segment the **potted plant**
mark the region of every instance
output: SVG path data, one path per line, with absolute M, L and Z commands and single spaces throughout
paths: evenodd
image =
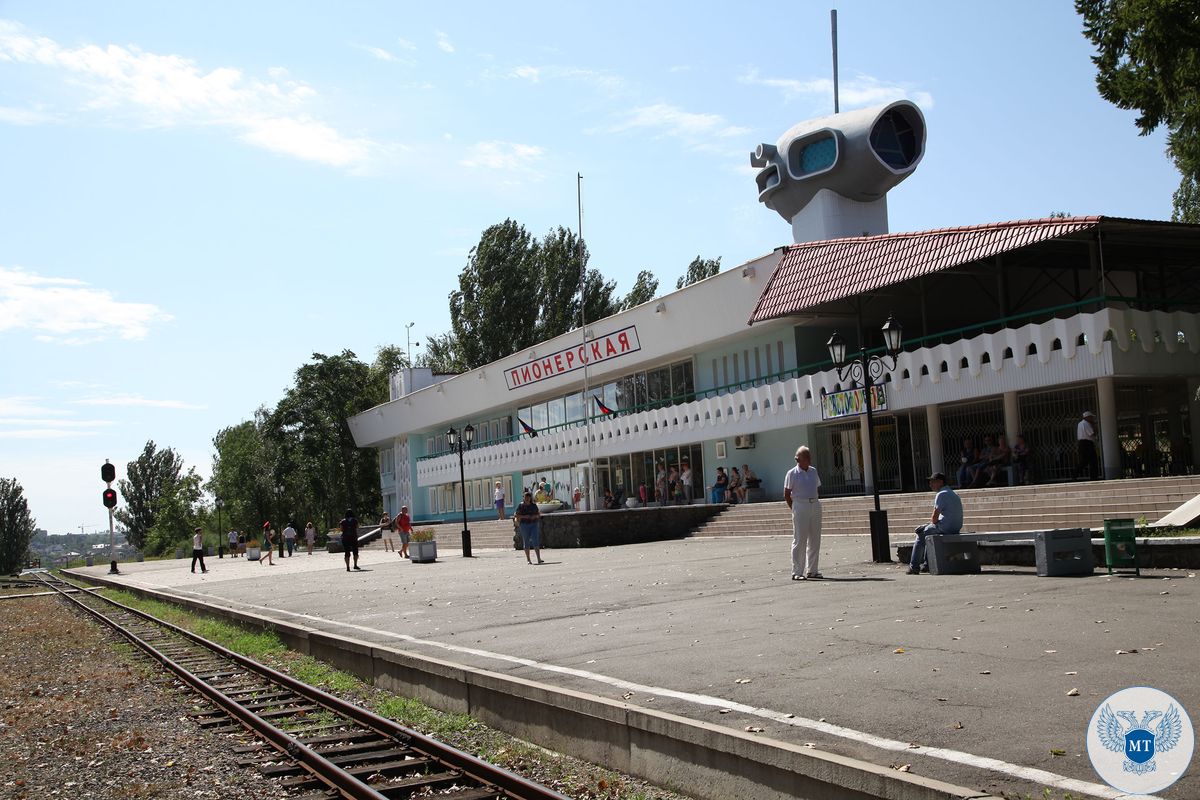
M 261 558 L 260 542 L 256 539 L 251 539 L 246 542 L 246 559 L 249 561 L 257 561 Z
M 437 555 L 436 543 L 434 530 L 429 528 L 416 530 L 411 534 L 409 549 L 411 561 L 415 563 L 426 563 L 436 561 Z

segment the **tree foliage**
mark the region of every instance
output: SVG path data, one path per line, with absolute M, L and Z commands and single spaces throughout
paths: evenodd
M 627 310 L 650 301 L 654 298 L 658 290 L 659 282 L 649 270 L 641 270 L 638 275 L 632 288 L 619 305 L 621 311 Z
M 126 478 L 118 480 L 118 487 L 125 506 L 115 511 L 115 518 L 124 528 L 127 541 L 140 550 L 144 550 L 148 534 L 155 525 L 159 500 L 172 491 L 175 484 L 180 480 L 183 464 L 182 458 L 170 447 L 159 450 L 153 440 L 148 440 L 139 457 L 127 464 Z
M 676 283 L 677 290 L 718 274 L 720 267 L 721 258 L 711 259 L 704 259 L 697 255 L 688 266 L 684 275 L 679 278 Z
M 608 316 L 620 309 L 613 296 L 617 285 L 596 270 L 587 268 L 589 253 L 574 232 L 561 227 L 550 230 L 542 240 L 536 240 L 523 226 L 510 219 L 486 229 L 469 255 L 467 265 L 459 276 L 459 288 L 450 294 L 451 334 L 431 338 L 422 363 L 444 372 L 459 372 L 481 366 L 578 327 L 580 320 L 580 273 L 584 273 L 584 312 L 589 322 Z
M 1143 136 L 1165 125 L 1168 130 L 1168 152 L 1182 176 L 1180 188 L 1175 192 L 1173 220 L 1194 220 L 1200 213 L 1195 183 L 1200 179 L 1200 14 L 1194 1 L 1164 0 L 1076 0 L 1075 9 L 1084 19 L 1084 34 L 1098 50 L 1092 59 L 1097 69 L 1097 86 L 1101 96 L 1120 108 L 1140 111 L 1135 123 Z
M 26 554 L 35 529 L 35 521 L 29 510 L 27 501 L 23 494 L 23 489 L 16 479 L 0 478 L 0 575 L 16 574 L 24 565 Z
M 165 554 L 182 542 L 190 539 L 194 527 L 202 521 L 199 507 L 202 491 L 202 481 L 193 467 L 159 495 L 154 505 L 154 523 L 146 535 L 142 551 L 154 555 Z
M 277 529 L 291 520 L 301 525 L 310 519 L 329 528 L 349 506 L 363 514 L 374 513 L 382 506 L 375 450 L 357 448 L 347 422 L 352 416 L 388 400 L 387 378 L 405 364 L 401 349 L 383 346 L 370 365 L 360 362 L 351 350 L 332 356 L 317 353 L 296 371 L 294 381 L 274 409 L 260 408 L 254 419 L 223 429 L 213 440 L 216 453 L 208 490 L 221 499 L 231 527 L 255 532 L 269 519 Z

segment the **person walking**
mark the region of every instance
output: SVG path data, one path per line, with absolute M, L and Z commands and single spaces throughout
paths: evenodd
M 694 495 L 693 479 L 690 462 L 684 460 L 682 464 L 682 470 L 679 479 L 682 486 L 684 504 L 692 505 Z
M 308 520 L 304 532 L 308 555 L 312 556 L 314 548 L 316 535 L 316 531 L 313 522 Z
M 534 551 L 539 565 L 544 563 L 540 554 L 540 511 L 530 492 L 526 491 L 523 497 L 523 502 L 517 506 L 514 517 L 518 524 L 525 554 L 528 563 L 533 564 L 530 554 L 530 549 Z
M 502 520 L 506 519 L 505 512 L 505 504 L 506 498 L 504 489 L 501 481 L 497 480 L 494 485 L 494 506 L 497 512 L 498 520 Z
M 931 534 L 951 535 L 960 533 L 963 522 L 963 508 L 961 499 L 946 482 L 945 475 L 939 471 L 929 476 L 930 488 L 936 493 L 934 501 L 934 510 L 929 524 L 918 526 L 915 530 L 916 537 L 907 574 L 916 575 L 920 573 L 923 567 L 927 572 L 925 537 Z
M 195 527 L 192 545 L 192 555 L 191 572 L 195 574 L 197 561 L 199 561 L 202 573 L 208 573 L 204 561 L 204 552 L 203 531 L 201 527 Z
M 660 460 L 656 466 L 655 485 L 656 501 L 660 507 L 665 505 L 667 501 L 667 472 L 664 463 Z
M 360 570 L 358 563 L 358 521 L 355 517 L 352 509 L 347 509 L 344 517 L 340 522 L 341 533 L 344 556 L 347 571 L 351 571 L 351 556 L 353 556 L 353 570 Z
M 291 557 L 294 555 L 297 532 L 294 527 L 294 523 L 289 521 L 283 533 L 287 552 L 287 557 Z
M 227 535 L 227 539 L 230 553 L 233 558 L 238 557 L 240 551 L 238 539 L 238 532 L 234 529 L 230 529 Z
M 394 521 L 385 513 L 380 522 L 381 537 L 385 551 L 397 552 L 396 547 L 396 538 Z
M 408 507 L 403 505 L 400 512 L 396 517 L 394 521 L 395 525 L 399 532 L 399 537 L 401 544 L 401 549 L 399 553 L 401 558 L 408 558 L 409 554 L 408 549 L 413 529 Z
M 791 549 L 792 569 L 792 580 L 819 579 L 823 577 L 819 570 L 819 555 L 822 515 L 818 492 L 821 482 L 816 468 L 811 465 L 811 454 L 808 446 L 800 446 L 795 453 L 796 466 L 786 473 L 784 481 L 784 498 L 792 512 L 793 530 L 793 541 Z
M 1086 474 L 1088 480 L 1096 480 L 1099 475 L 1099 467 L 1095 442 L 1097 438 L 1097 433 L 1095 425 L 1095 418 L 1091 411 L 1085 411 L 1076 427 L 1077 451 L 1077 468 L 1076 475 L 1077 479 L 1080 473 Z
M 269 520 L 263 524 L 264 545 L 262 549 L 262 554 L 266 556 L 266 563 L 273 566 L 273 554 L 275 539 L 275 532 L 270 526 Z M 260 566 L 263 562 L 263 559 L 260 555 Z

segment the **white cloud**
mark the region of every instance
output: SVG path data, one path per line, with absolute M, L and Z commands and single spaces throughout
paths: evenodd
M 873 77 L 865 75 L 858 75 L 850 79 L 839 81 L 839 105 L 844 108 L 862 107 L 880 104 L 900 99 L 909 99 L 923 108 L 932 108 L 934 99 L 928 92 L 915 90 L 904 85 L 884 83 Z M 833 83 L 831 78 L 820 78 L 804 80 L 781 78 L 761 78 L 757 70 L 751 69 L 738 79 L 741 83 L 779 89 L 786 99 L 807 98 L 827 101 L 832 105 Z
M 514 68 L 511 73 L 511 77 L 526 79 L 536 84 L 539 80 L 540 70 L 536 67 L 525 65 Z
M 219 67 L 206 71 L 190 59 L 177 55 L 162 55 L 119 45 L 66 47 L 49 38 L 30 35 L 18 24 L 0 19 L 0 60 L 40 66 L 62 71 L 65 84 L 85 92 L 84 110 L 104 110 L 106 120 L 161 127 L 184 125 L 222 127 L 234 131 L 243 140 L 273 151 L 315 162 L 339 166 L 363 163 L 374 149 L 372 141 L 346 137 L 327 124 L 314 119 L 307 110 L 317 94 L 307 83 L 289 79 L 286 68 L 270 67 L 267 81 L 247 76 L 237 67 Z
M 29 428 L 31 429 L 7 430 L 0 429 L 0 439 L 54 439 L 75 438 L 83 436 L 94 436 L 98 432 L 71 428 Z
M 748 128 L 730 125 L 721 115 L 709 113 L 693 113 L 665 103 L 636 108 L 624 114 L 625 120 L 612 129 L 619 132 L 636 129 L 655 130 L 661 135 L 681 138 L 696 144 L 704 140 L 729 138 L 750 133 Z
M 9 417 L 35 417 L 61 415 L 68 413 L 64 411 L 52 409 L 40 403 L 41 398 L 36 396 L 11 396 L 7 397 L 0 397 L 0 416 Z
M 397 37 L 396 42 L 398 46 L 405 50 L 413 51 L 417 49 L 416 45 L 411 41 L 401 37 Z
M 436 34 L 438 48 L 447 53 L 455 53 L 455 48 L 448 36 L 448 35 L 443 32 L 439 31 Z
M 54 121 L 55 117 L 40 111 L 0 106 L 0 123 L 25 126 L 36 125 Z
M 533 172 L 533 166 L 544 154 L 544 149 L 538 146 L 507 142 L 494 141 L 478 142 L 468 150 L 465 158 L 460 161 L 461 166 L 518 172 Z
M 379 47 L 366 45 L 356 45 L 361 49 L 367 52 L 379 60 L 390 62 L 397 62 L 399 59 L 394 54 L 387 50 Z
M 145 397 L 139 394 L 111 394 L 98 395 L 69 401 L 71 404 L 93 406 L 141 407 L 180 410 L 204 410 L 205 406 L 197 405 L 178 400 L 158 400 Z
M 11 330 L 30 330 L 42 341 L 70 344 L 81 344 L 116 336 L 128 340 L 144 339 L 152 324 L 171 320 L 171 316 L 152 304 L 125 302 L 115 299 L 109 291 L 90 287 L 86 282 L 68 278 L 43 277 L 20 269 L 0 267 L 0 333 Z
M 13 418 L 0 418 L 0 426 L 13 425 L 40 426 L 56 426 L 62 428 L 83 429 L 109 426 L 115 424 L 110 420 L 83 420 L 47 419 Z

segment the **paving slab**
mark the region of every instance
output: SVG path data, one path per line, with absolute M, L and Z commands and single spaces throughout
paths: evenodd
M 417 565 L 380 550 L 363 553 L 360 572 L 346 573 L 341 555 L 298 555 L 269 566 L 237 559 L 208 559 L 208 575 L 188 573 L 190 559 L 122 565 L 124 582 L 305 624 L 324 631 L 690 717 L 832 752 L 978 789 L 983 793 L 1041 797 L 1044 786 L 1080 797 L 1123 797 L 1096 776 L 1085 750 L 1086 726 L 1101 700 L 1128 685 L 1151 685 L 1172 695 L 1200 722 L 1200 580 L 1189 570 L 1142 570 L 1142 574 L 1039 579 L 1032 569 L 997 567 L 969 576 L 905 576 L 902 566 L 870 563 L 867 536 L 828 536 L 822 544 L 822 581 L 790 581 L 790 537 L 699 538 L 610 548 L 542 551 L 547 564 L 530 567 L 518 550 L 477 550 L 470 560 L 440 541 L 438 563 Z M 1200 799 L 1200 768 L 1194 763 L 1182 779 L 1158 796 L 1172 800 Z

